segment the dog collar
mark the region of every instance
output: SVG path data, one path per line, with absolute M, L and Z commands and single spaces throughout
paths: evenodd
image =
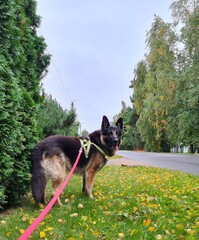
M 81 144 L 82 149 L 83 148 L 86 158 L 88 158 L 88 156 L 90 149 L 91 145 L 95 146 L 100 153 L 105 157 L 106 155 L 106 153 L 98 146 L 94 143 L 87 139 L 79 139 Z

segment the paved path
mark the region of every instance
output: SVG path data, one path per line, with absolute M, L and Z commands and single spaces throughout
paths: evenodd
M 111 165 L 122 165 L 139 166 L 137 165 L 151 166 L 170 169 L 173 170 L 177 170 L 195 175 L 199 176 L 199 155 L 174 154 L 170 153 L 157 153 L 145 152 L 123 151 L 118 151 L 117 154 L 121 156 L 122 156 L 122 158 L 117 160 L 116 159 L 112 160 L 109 160 L 108 164 Z

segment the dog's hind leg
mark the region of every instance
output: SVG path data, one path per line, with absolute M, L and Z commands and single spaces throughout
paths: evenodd
M 52 179 L 52 186 L 53 188 L 51 196 L 54 197 L 54 196 L 59 188 L 63 182 L 65 178 L 66 173 L 65 172 L 65 167 L 59 167 L 61 168 L 56 168 L 60 170 L 56 173 L 60 172 L 59 173 L 56 177 L 57 178 Z M 55 205 L 57 205 L 62 206 L 62 204 L 59 197 L 58 196 L 57 202 L 56 200 Z
M 61 185 L 64 180 L 64 178 L 60 177 L 60 178 L 54 181 L 52 181 L 52 186 L 53 188 L 51 196 L 53 198 L 55 195 L 57 191 Z M 62 206 L 63 206 L 61 202 L 59 196 L 57 200 L 55 203 L 55 205 Z
M 31 171 L 32 176 L 31 181 L 31 188 L 33 197 L 36 203 L 45 203 L 45 189 L 47 181 L 47 176 L 46 178 L 45 170 L 42 165 L 41 163 L 42 161 L 42 153 L 40 148 L 34 148 L 31 154 L 31 164 L 32 162 Z
M 53 188 L 51 196 L 54 197 L 57 191 L 61 185 L 64 180 L 65 176 L 66 167 L 65 166 L 65 155 L 62 153 L 57 153 L 57 154 L 53 156 L 50 158 L 46 159 L 45 166 L 48 178 L 52 181 L 52 186 Z M 56 200 L 55 204 L 58 205 L 62 206 L 62 205 L 60 200 L 58 196 L 57 202 Z
M 31 183 L 32 187 L 32 191 L 33 197 L 36 203 L 38 204 L 39 203 L 43 203 L 44 205 L 45 201 L 45 190 L 46 184 L 47 182 L 46 177 L 42 169 L 39 169 L 37 173 L 32 173 L 32 179 Z

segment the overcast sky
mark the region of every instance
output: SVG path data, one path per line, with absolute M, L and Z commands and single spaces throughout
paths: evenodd
M 51 1 L 37 0 L 37 14 L 42 17 L 41 26 L 37 33 L 43 36 L 48 46 L 47 50 L 52 56 L 51 63 L 48 74 L 43 81 L 45 91 L 58 101 L 64 109 L 69 109 L 72 101 L 74 102 L 81 125 L 81 130 L 85 129 L 90 132 L 95 130 L 100 129 L 102 116 L 105 115 L 112 121 L 114 115 L 119 113 L 121 109 L 121 102 L 124 101 L 131 106 L 130 99 L 133 90 L 128 88 L 133 77 L 133 71 L 138 62 L 143 59 L 146 52 L 146 34 L 150 29 L 155 14 L 159 16 L 166 22 L 171 22 L 171 13 L 168 6 L 174 1 L 168 0 L 161 1 L 159 0 L 86 0 L 63 0 Z

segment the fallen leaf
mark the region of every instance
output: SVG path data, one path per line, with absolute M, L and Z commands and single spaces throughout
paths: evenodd
M 57 223 L 63 223 L 63 220 L 61 219 L 56 220 L 59 222 Z
M 78 209 L 79 207 L 80 209 L 84 207 L 83 206 L 81 203 L 78 205 Z
M 120 233 L 117 235 L 121 238 L 125 237 L 124 236 L 124 233 Z
M 44 238 L 46 234 L 44 233 L 46 232 L 41 231 L 39 235 L 41 237 L 39 238 Z
M 83 215 L 82 215 L 81 219 L 84 221 L 86 221 L 88 217 Z
M 71 216 L 69 217 L 77 217 L 78 215 L 78 213 L 74 213 L 69 215 Z

